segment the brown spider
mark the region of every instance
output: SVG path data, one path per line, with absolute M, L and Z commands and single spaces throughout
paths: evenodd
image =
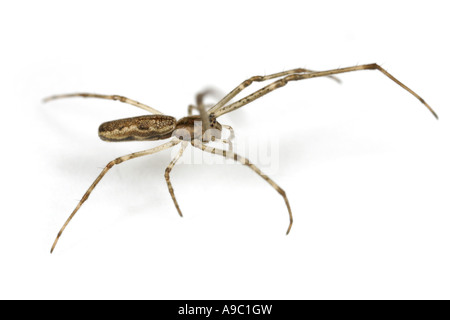
M 180 144 L 181 148 L 165 170 L 165 177 L 170 194 L 180 216 L 182 216 L 170 179 L 170 172 L 189 144 L 203 151 L 229 158 L 247 166 L 269 183 L 283 198 L 288 210 L 290 222 L 286 234 L 289 234 L 293 221 L 291 209 L 285 191 L 247 159 L 233 152 L 231 141 L 234 137 L 233 129 L 229 126 L 220 124 L 216 118 L 238 109 L 276 89 L 285 86 L 288 82 L 326 76 L 338 81 L 333 75 L 352 71 L 365 70 L 378 70 L 422 102 L 437 119 L 437 115 L 431 107 L 418 95 L 377 64 L 368 64 L 319 72 L 300 68 L 264 76 L 254 76 L 244 81 L 207 111 L 203 103 L 203 98 L 209 91 L 198 94 L 196 98 L 196 105 L 190 105 L 188 109 L 188 116 L 178 120 L 137 101 L 119 95 L 105 95 L 86 93 L 78 93 L 57 95 L 46 98 L 44 102 L 61 98 L 78 97 L 99 98 L 119 101 L 136 106 L 153 114 L 117 120 L 104 123 L 99 127 L 99 135 L 102 140 L 115 142 L 136 140 L 143 141 L 160 140 L 173 138 L 168 142 L 150 149 L 125 155 L 110 161 L 88 189 L 60 230 L 51 249 L 52 253 L 61 235 L 68 224 L 99 182 L 113 166 L 132 159 L 153 154 Z M 233 103 L 228 102 L 254 82 L 260 82 L 276 78 L 281 78 L 243 98 Z M 206 144 L 218 140 L 229 145 L 228 151 L 208 146 Z M 222 131 L 224 127 L 231 132 L 226 140 L 222 138 Z M 199 115 L 192 115 L 193 108 L 199 110 Z

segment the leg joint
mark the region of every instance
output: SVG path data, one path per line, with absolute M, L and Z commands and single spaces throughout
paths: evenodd
M 169 167 L 168 166 L 165 170 L 165 175 L 164 173 L 166 180 L 169 179 L 170 171 L 171 173 L 171 168 Z
M 110 169 L 116 164 L 121 162 L 117 162 L 117 158 L 116 160 L 110 161 L 106 166 L 106 168 Z
M 365 67 L 368 69 L 376 69 L 380 70 L 381 67 L 377 64 L 375 63 L 371 64 L 370 64 Z

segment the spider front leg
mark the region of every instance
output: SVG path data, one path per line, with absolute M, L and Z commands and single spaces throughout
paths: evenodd
M 182 142 L 182 145 L 178 153 L 173 159 L 168 166 L 165 171 L 165 179 L 170 193 L 173 201 L 178 212 L 181 218 L 183 216 L 179 206 L 175 196 L 174 192 L 170 179 L 170 173 L 173 168 L 178 160 L 180 159 L 183 153 L 187 146 L 187 142 Z
M 301 68 L 298 68 L 290 70 L 264 76 L 254 76 L 244 81 L 234 89 L 230 92 L 208 111 L 210 113 L 214 113 L 219 110 L 232 99 L 242 91 L 249 86 L 254 82 L 261 82 L 277 78 L 288 75 L 297 74 L 314 73 L 315 71 L 307 69 Z M 329 77 L 339 83 L 341 82 L 339 79 L 331 75 Z
M 219 109 L 216 108 L 220 103 L 212 108 L 216 117 L 220 116 L 238 109 L 247 104 L 279 88 L 283 87 L 291 81 L 295 81 L 325 76 L 328 77 L 333 75 L 355 71 L 366 70 L 377 70 L 379 71 L 398 85 L 418 99 L 432 113 L 437 120 L 438 118 L 436 112 L 416 93 L 393 76 L 380 66 L 377 64 L 368 64 L 364 65 L 361 65 L 324 71 L 299 74 L 292 74 L 275 81 L 268 85 L 243 98 L 238 101 L 224 106 Z
M 164 150 L 174 146 L 180 142 L 177 138 L 168 142 L 151 149 L 146 150 L 129 154 L 115 159 L 109 162 L 85 193 L 72 213 L 68 218 L 60 230 L 53 244 L 51 249 L 51 253 L 53 252 L 60 237 L 67 226 L 77 212 L 85 201 L 87 200 L 94 189 L 100 181 L 113 166 L 135 158 L 144 156 L 156 153 Z
M 225 158 L 229 158 L 242 164 L 247 166 L 266 181 L 282 196 L 284 200 L 288 210 L 290 222 L 286 234 L 289 234 L 293 223 L 293 218 L 289 202 L 285 192 L 282 188 L 266 175 L 257 167 L 247 159 L 233 152 L 228 152 L 225 150 L 214 148 L 209 147 L 202 143 L 196 140 L 190 142 L 195 147 L 207 152 L 225 157 Z

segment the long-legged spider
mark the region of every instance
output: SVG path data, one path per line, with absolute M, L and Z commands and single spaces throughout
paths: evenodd
M 202 100 L 208 91 L 198 94 L 196 98 L 196 105 L 188 106 L 188 116 L 178 120 L 146 105 L 126 97 L 115 95 L 104 95 L 88 93 L 78 93 L 57 95 L 46 98 L 45 102 L 62 98 L 77 97 L 97 98 L 113 100 L 117 100 L 143 109 L 153 114 L 111 121 L 101 124 L 99 128 L 99 137 L 103 140 L 112 142 L 138 140 L 142 141 L 161 140 L 173 137 L 170 141 L 151 149 L 133 153 L 119 157 L 109 162 L 85 193 L 74 210 L 61 228 L 51 248 L 52 253 L 61 235 L 73 217 L 100 181 L 113 166 L 132 159 L 153 154 L 175 146 L 181 143 L 181 148 L 165 170 L 165 177 L 169 191 L 178 213 L 182 216 L 170 179 L 170 172 L 182 155 L 189 143 L 193 146 L 207 152 L 231 159 L 247 166 L 271 185 L 284 199 L 289 215 L 290 222 L 286 234 L 290 232 L 293 222 L 293 218 L 288 199 L 284 190 L 247 159 L 233 152 L 231 140 L 235 137 L 233 130 L 230 126 L 222 125 L 217 121 L 218 117 L 238 109 L 247 104 L 285 85 L 291 81 L 327 76 L 340 81 L 332 75 L 361 70 L 378 70 L 422 102 L 437 119 L 437 115 L 431 107 L 418 95 L 377 64 L 362 65 L 317 72 L 310 70 L 299 68 L 264 76 L 254 76 L 244 81 L 213 106 L 206 110 Z M 233 103 L 228 102 L 254 82 L 260 82 L 278 78 L 279 79 Z M 228 150 L 209 147 L 207 143 L 218 140 L 229 145 Z M 230 133 L 227 139 L 222 138 L 222 128 L 228 129 Z M 199 115 L 191 115 L 194 109 L 199 110 Z M 196 125 L 197 121 L 202 125 Z

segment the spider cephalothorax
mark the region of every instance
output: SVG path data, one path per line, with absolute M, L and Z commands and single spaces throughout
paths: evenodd
M 185 117 L 177 121 L 175 129 L 173 132 L 173 136 L 174 136 L 181 140 L 186 141 L 201 140 L 199 141 L 208 142 L 213 141 L 217 139 L 221 139 L 222 131 L 222 126 L 216 119 L 213 115 L 209 115 L 209 123 L 205 126 L 200 115 L 191 116 Z

